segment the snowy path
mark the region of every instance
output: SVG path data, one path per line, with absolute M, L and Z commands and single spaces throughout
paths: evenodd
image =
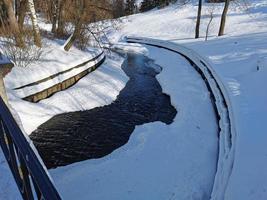
M 218 132 L 217 121 L 209 93 L 204 82 L 196 71 L 189 65 L 188 61 L 174 53 L 164 50 L 158 50 L 158 48 L 148 47 L 149 53 L 149 57 L 155 59 L 156 63 L 163 67 L 163 70 L 157 77 L 165 93 L 170 94 L 173 106 L 179 111 L 171 126 L 158 122 L 152 123 L 136 127 L 135 130 L 127 144 L 106 157 L 99 159 L 85 161 L 64 167 L 61 167 L 50 171 L 55 181 L 58 188 L 64 199 L 73 199 L 79 196 L 79 199 L 114 199 L 118 200 L 123 199 L 178 199 L 208 199 L 211 193 L 216 170 L 218 141 L 217 136 Z

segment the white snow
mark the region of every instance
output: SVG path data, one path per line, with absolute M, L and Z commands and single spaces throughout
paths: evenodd
M 69 52 L 66 52 L 60 44 L 60 41 L 53 42 L 49 40 L 45 40 L 46 44 L 42 51 L 43 51 L 42 55 L 39 61 L 34 63 L 27 67 L 15 66 L 12 70 L 5 78 L 5 83 L 6 87 L 12 89 L 20 87 L 48 77 L 62 71 L 64 71 L 76 66 L 89 60 L 101 53 L 101 50 L 93 48 L 89 49 L 85 52 L 77 49 L 75 47 L 71 48 Z
M 53 86 L 66 80 L 88 69 L 94 66 L 100 62 L 106 57 L 104 56 L 106 55 L 102 54 L 95 60 L 91 61 L 85 65 L 77 68 L 75 68 L 69 71 L 64 73 L 57 76 L 52 79 L 47 80 L 36 85 L 24 87 L 24 88 L 14 90 L 12 91 L 17 94 L 15 95 L 21 98 L 22 98 L 35 94 Z M 9 81 L 12 80 L 9 75 Z M 33 77 L 37 75 L 34 75 L 30 77 Z
M 20 200 L 21 198 L 15 182 L 13 177 L 7 164 L 1 148 L 0 149 L 0 188 L 0 199 L 3 200 Z
M 228 92 L 231 101 L 237 134 L 235 139 L 236 143 L 233 144 L 235 148 L 234 163 L 227 189 L 225 192 L 225 199 L 266 199 L 267 177 L 266 169 L 267 165 L 266 134 L 267 129 L 265 125 L 267 116 L 266 111 L 267 92 L 263 88 L 266 83 L 267 72 L 264 66 L 267 55 L 267 33 L 262 33 L 256 33 L 245 35 L 241 35 L 237 37 L 225 37 L 218 40 L 212 40 L 200 46 L 192 43 L 189 46 L 197 51 L 201 54 L 207 56 L 224 83 Z M 259 66 L 259 72 L 257 69 Z

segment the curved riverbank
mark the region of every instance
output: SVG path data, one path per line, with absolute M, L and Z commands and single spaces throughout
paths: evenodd
M 170 97 L 162 92 L 162 89 L 155 76 L 161 71 L 161 68 L 153 63 L 154 62 L 141 54 L 128 54 L 127 58 L 122 67 L 124 71 L 130 78 L 126 85 L 117 98 L 112 104 L 85 111 L 60 114 L 54 117 L 39 127 L 30 136 L 44 161 L 49 168 L 65 165 L 83 160 L 102 157 L 110 153 L 116 149 L 127 143 L 131 134 L 134 130 L 134 126 L 156 121 L 160 121 L 170 125 L 176 114 L 176 110 L 171 104 Z

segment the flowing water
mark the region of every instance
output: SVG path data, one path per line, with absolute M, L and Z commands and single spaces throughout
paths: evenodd
M 110 153 L 128 142 L 130 136 L 134 130 L 136 125 L 140 125 L 151 122 L 160 121 L 168 124 L 172 123 L 177 113 L 176 109 L 171 104 L 170 97 L 166 94 L 162 93 L 162 89 L 155 76 L 161 71 L 160 66 L 155 65 L 153 61 L 144 56 L 139 54 L 129 53 L 122 67 L 124 71 L 130 78 L 125 87 L 120 93 L 115 101 L 109 105 L 104 106 L 85 111 L 73 112 L 56 115 L 48 121 L 37 128 L 30 136 L 38 150 L 41 157 L 48 168 L 52 168 L 65 165 L 84 160 L 95 158 L 100 158 Z

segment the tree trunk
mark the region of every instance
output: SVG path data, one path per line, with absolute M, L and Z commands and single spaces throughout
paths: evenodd
M 80 33 L 82 24 L 80 23 L 78 23 L 75 27 L 75 29 L 73 33 L 70 37 L 65 46 L 64 45 L 64 50 L 67 51 L 71 50 L 70 49 L 73 45 L 75 41 L 78 37 Z
M 57 0 L 51 0 L 51 9 L 52 15 L 51 19 L 52 23 L 52 28 L 51 32 L 53 33 L 56 33 L 57 27 Z
M 65 26 L 64 19 L 64 10 L 63 5 L 64 7 L 65 0 L 58 0 L 58 6 L 57 21 L 57 35 L 59 36 L 63 36 L 64 34 L 64 24 Z
M 25 43 L 24 43 L 22 35 L 19 30 L 18 22 L 17 22 L 13 8 L 13 5 L 12 0 L 3 0 L 4 4 L 6 5 L 8 17 L 8 22 L 10 29 L 11 33 L 14 35 L 16 43 L 16 45 L 22 48 L 26 47 L 25 46 Z
M 21 31 L 23 30 L 23 26 L 26 14 L 27 9 L 27 5 L 26 0 L 21 0 L 19 4 L 18 13 L 17 11 L 18 19 L 18 24 Z
M 36 14 L 33 0 L 28 0 L 28 5 L 30 13 L 31 20 L 32 22 L 34 37 L 34 42 L 36 46 L 41 47 L 42 45 L 40 33 L 39 27 L 37 22 L 37 18 Z
M 17 18 L 18 14 L 20 5 L 20 0 L 13 0 L 13 3 L 15 15 Z
M 202 0 L 199 0 L 198 9 L 197 19 L 195 33 L 195 38 L 199 38 L 199 34 L 200 24 L 201 18 L 202 4 Z
M 226 20 L 226 18 L 228 10 L 230 4 L 230 0 L 225 0 L 225 4 L 221 19 L 220 27 L 218 36 L 222 36 L 224 33 L 225 26 Z
M 75 28 L 74 32 L 69 39 L 64 47 L 65 51 L 69 51 L 72 46 L 77 38 L 79 37 L 83 23 L 83 19 L 85 12 L 85 0 L 78 0 L 76 1 L 77 13 L 76 11 L 77 16 L 75 24 Z

